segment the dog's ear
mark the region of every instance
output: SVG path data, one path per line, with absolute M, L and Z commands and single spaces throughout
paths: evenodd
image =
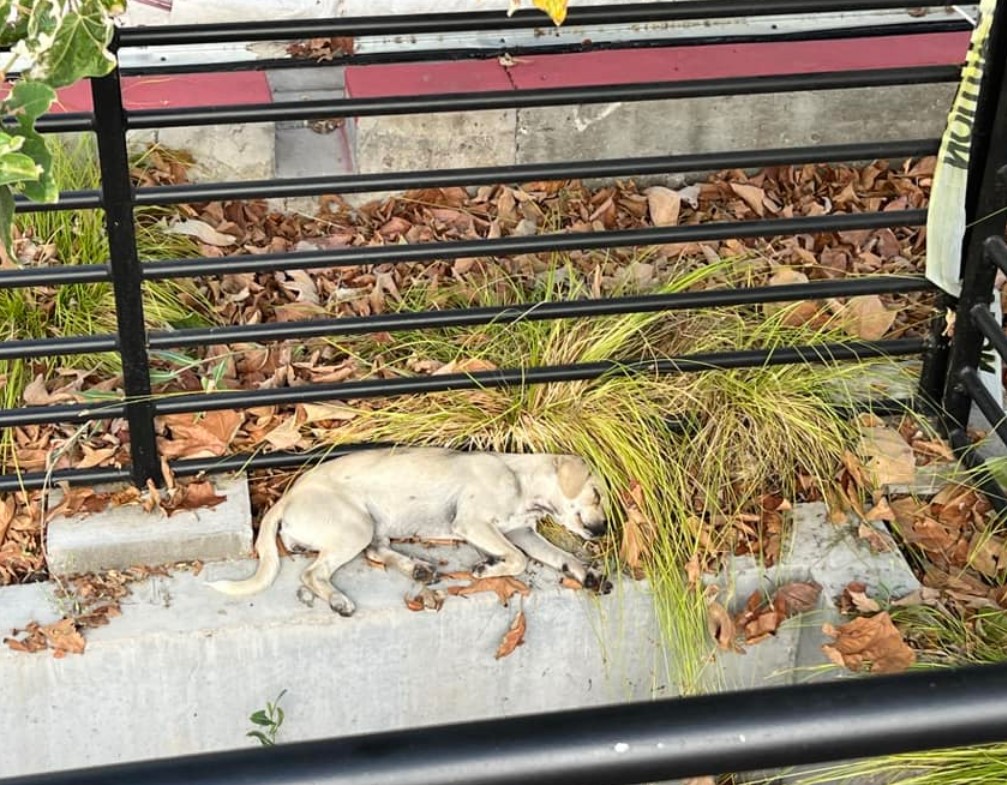
M 576 498 L 583 489 L 590 476 L 590 470 L 586 463 L 580 458 L 575 456 L 559 456 L 556 460 L 557 477 L 560 488 L 564 495 L 569 498 Z

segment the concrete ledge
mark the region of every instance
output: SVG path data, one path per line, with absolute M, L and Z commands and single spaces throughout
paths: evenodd
M 282 742 L 672 696 L 678 692 L 674 654 L 664 643 L 648 584 L 623 578 L 605 598 L 560 588 L 555 572 L 534 567 L 525 578 L 533 592 L 503 608 L 493 594 L 449 597 L 440 612 L 410 612 L 403 599 L 418 587 L 399 573 L 372 568 L 359 558 L 338 572 L 337 583 L 358 605 L 357 615 L 346 620 L 323 607 L 307 608 L 294 599 L 305 558 L 284 559 L 278 581 L 261 595 L 240 599 L 224 597 L 204 585 L 207 580 L 248 575 L 256 568 L 253 560 L 209 564 L 201 575 L 182 572 L 133 584 L 133 593 L 122 601 L 122 614 L 105 627 L 88 630 L 86 652 L 55 659 L 48 653 L 24 654 L 0 646 L 0 681 L 8 690 L 0 707 L 0 734 L 5 742 L 0 777 L 248 746 L 249 715 L 287 689 Z M 738 689 L 845 675 L 836 669 L 823 669 L 821 622 L 837 618 L 831 595 L 851 579 L 864 578 L 873 594 L 884 588 L 896 593 L 913 588 L 914 579 L 904 563 L 873 568 L 853 529 L 827 523 L 823 504 L 797 508 L 794 536 L 781 566 L 767 572 L 749 559 L 737 559 L 723 582 L 723 601 L 736 608 L 756 589 L 790 581 L 816 579 L 825 586 L 819 609 L 787 620 L 774 636 L 737 654 L 720 652 L 703 665 L 710 689 Z M 0 636 L 33 620 L 44 624 L 58 619 L 65 611 L 49 583 L 0 589 Z M 427 550 L 415 545 L 414 555 L 441 562 L 444 570 L 470 567 L 479 557 L 468 547 Z M 495 660 L 496 649 L 519 608 L 527 618 L 526 642 L 507 657 Z M 149 528 L 161 532 L 173 522 L 161 520 Z M 136 722 L 138 705 L 151 721 Z
M 132 566 L 167 564 L 183 561 L 239 558 L 251 552 L 251 511 L 246 477 L 219 477 L 214 480 L 219 494 L 226 497 L 226 501 L 211 508 L 178 511 L 169 517 L 159 509 L 147 514 L 138 504 L 115 507 L 96 514 L 80 514 L 69 517 L 57 516 L 47 525 L 47 564 L 51 572 L 58 575 L 127 568 Z

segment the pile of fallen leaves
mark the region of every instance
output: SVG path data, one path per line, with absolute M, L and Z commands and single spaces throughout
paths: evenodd
M 752 175 L 738 170 L 719 173 L 705 182 L 677 190 L 656 186 L 641 189 L 632 180 L 593 188 L 579 182 L 536 182 L 515 186 L 424 189 L 354 207 L 336 196 L 324 197 L 317 216 L 271 213 L 264 201 L 182 204 L 170 230 L 192 236 L 209 257 L 467 240 L 561 232 L 598 232 L 654 226 L 925 207 L 933 170 L 932 157 L 899 165 L 876 162 L 861 167 L 813 165 L 774 167 Z M 557 264 L 550 254 L 523 254 L 507 258 L 476 258 L 276 272 L 224 274 L 197 283 L 221 323 L 235 325 L 374 315 L 402 308 L 461 307 L 475 302 L 485 286 L 518 301 L 534 300 L 536 288 Z M 561 262 L 588 283 L 592 296 L 648 291 L 688 264 L 701 265 L 722 257 L 744 260 L 752 285 L 877 273 L 919 272 L 924 241 L 922 227 L 763 239 L 732 240 L 568 253 Z M 396 335 L 381 333 L 336 343 L 322 339 L 210 347 L 153 354 L 156 394 L 270 388 L 436 372 L 437 368 L 404 364 Z M 354 414 L 338 402 L 171 416 L 158 419 L 160 450 L 169 458 L 213 457 L 239 451 L 302 450 L 331 441 L 327 436 Z M 111 419 L 84 430 L 69 424 L 12 428 L 13 451 L 20 471 L 126 465 L 130 439 L 124 419 Z M 0 513 L 0 584 L 44 577 L 38 494 L 16 495 L 13 514 Z M 895 336 L 920 331 L 931 311 L 926 294 L 873 297 L 870 302 L 809 304 L 807 319 L 825 308 L 846 309 L 850 334 L 859 337 Z M 122 379 L 67 367 L 49 378 L 39 375 L 23 396 L 25 405 L 83 403 L 121 395 Z M 133 178 L 146 186 L 185 181 L 186 158 L 153 149 Z M 253 489 L 255 503 L 268 501 L 290 473 L 272 473 Z M 324 56 L 322 43 L 309 41 L 310 56 Z M 752 521 L 740 521 L 756 531 L 750 539 L 761 544 L 761 533 Z
M 23 629 L 15 629 L 2 642 L 15 651 L 31 653 L 48 650 L 57 658 L 72 654 L 82 654 L 86 648 L 85 630 L 107 625 L 111 619 L 121 614 L 121 600 L 130 593 L 130 584 L 147 579 L 154 575 L 168 575 L 167 567 L 135 567 L 124 571 L 112 570 L 106 572 L 74 576 L 58 582 L 55 598 L 57 606 L 64 615 L 58 621 L 44 625 L 33 621 Z M 174 565 L 199 570 L 201 564 Z
M 859 418 L 862 437 L 858 450 L 847 455 L 834 483 L 835 497 L 828 499 L 831 521 L 837 526 L 852 526 L 872 550 L 879 552 L 902 548 L 923 587 L 903 597 L 872 597 L 863 583 L 850 583 L 838 597 L 822 598 L 850 620 L 840 625 L 825 624 L 823 631 L 835 640 L 822 649 L 833 663 L 855 671 L 886 673 L 904 670 L 920 659 L 931 661 L 967 660 L 987 661 L 1007 633 L 1007 532 L 982 493 L 964 481 L 948 480 L 929 493 L 910 493 L 921 471 L 939 469 L 951 476 L 955 457 L 946 442 L 920 429 L 913 417 L 887 423 L 869 414 Z M 708 617 L 711 636 L 722 650 L 740 651 L 775 634 L 786 618 L 819 608 L 820 590 L 815 584 L 793 583 L 750 595 L 741 611 L 732 616 L 709 588 Z M 701 570 L 693 565 L 697 587 Z

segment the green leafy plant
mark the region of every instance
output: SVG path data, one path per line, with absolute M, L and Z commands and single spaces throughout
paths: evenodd
M 248 732 L 246 736 L 257 739 L 262 746 L 274 746 L 276 742 L 276 737 L 284 721 L 284 710 L 278 705 L 286 692 L 284 688 L 273 702 L 267 702 L 265 709 L 257 711 L 249 716 L 249 720 L 258 727 Z
M 40 202 L 56 202 L 59 192 L 52 170 L 52 154 L 46 139 L 35 129 L 36 120 L 48 110 L 56 98 L 56 90 L 88 77 L 104 76 L 114 68 L 116 61 L 109 49 L 113 34 L 113 17 L 125 9 L 121 0 L 0 0 L 0 46 L 9 48 L 9 60 L 0 65 L 0 77 L 7 79 L 14 66 L 20 66 L 20 75 L 12 90 L 0 103 L 0 111 L 11 119 L 0 132 L 0 239 L 11 256 L 15 193 Z

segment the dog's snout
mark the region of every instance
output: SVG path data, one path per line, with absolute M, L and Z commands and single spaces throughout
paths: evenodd
M 590 534 L 594 537 L 602 537 L 607 531 L 607 521 L 601 519 L 601 521 L 588 524 L 585 527 Z

